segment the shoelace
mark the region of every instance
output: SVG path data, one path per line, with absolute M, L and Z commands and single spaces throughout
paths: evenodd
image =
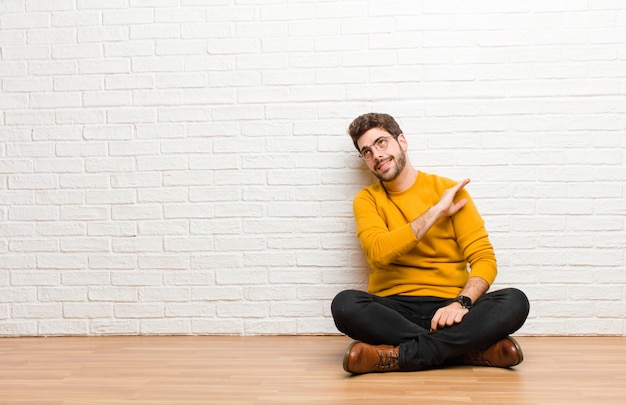
M 398 365 L 398 358 L 396 354 L 391 349 L 386 351 L 379 351 L 378 353 L 379 357 L 379 361 L 376 368 L 385 369 L 395 367 Z

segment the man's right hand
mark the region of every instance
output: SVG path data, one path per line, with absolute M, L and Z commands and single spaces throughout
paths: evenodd
M 439 202 L 426 211 L 423 215 L 411 221 L 410 225 L 417 240 L 421 240 L 426 233 L 440 218 L 453 215 L 461 209 L 467 203 L 467 199 L 463 199 L 455 204 L 454 199 L 457 193 L 470 182 L 470 178 L 466 178 L 444 192 Z
M 444 192 L 439 202 L 435 206 L 436 210 L 440 213 L 439 217 L 451 216 L 458 212 L 467 203 L 467 199 L 463 199 L 456 203 L 454 203 L 454 199 L 457 193 L 469 183 L 471 179 L 466 178 Z

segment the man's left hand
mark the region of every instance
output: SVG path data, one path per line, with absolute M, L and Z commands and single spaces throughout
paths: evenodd
M 446 306 L 441 308 L 437 310 L 431 322 L 431 327 L 430 332 L 433 333 L 440 329 L 454 325 L 460 323 L 465 315 L 469 312 L 469 309 L 465 308 L 458 302 L 454 302 Z

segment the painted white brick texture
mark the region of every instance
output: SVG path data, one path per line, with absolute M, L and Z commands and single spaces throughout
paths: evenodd
M 365 288 L 367 269 L 354 233 L 351 207 L 353 194 L 372 181 L 344 132 L 351 119 L 368 111 L 388 112 L 398 119 L 409 140 L 411 159 L 420 169 L 455 178 L 472 177 L 469 189 L 486 221 L 498 257 L 499 276 L 494 287 L 517 286 L 528 294 L 533 309 L 522 335 L 626 335 L 626 186 L 626 4 L 618 1 L 580 0 L 469 1 L 211 0 L 13 0 L 0 2 L 0 336 L 147 334 L 337 334 L 328 307 L 333 296 L 344 288 Z

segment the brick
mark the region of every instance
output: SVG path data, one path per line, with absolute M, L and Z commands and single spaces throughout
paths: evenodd
M 55 91 L 69 91 L 82 90 L 87 91 L 92 90 L 96 91 L 101 89 L 101 80 L 97 77 L 86 76 L 82 77 L 73 77 L 71 78 L 55 77 L 53 81 Z
M 59 245 L 57 240 L 51 239 L 34 239 L 24 240 L 14 239 L 9 242 L 9 250 L 13 252 L 54 252 L 59 251 Z
M 156 57 L 153 56 L 149 57 L 138 57 L 133 59 L 133 71 L 138 72 L 180 72 L 183 68 L 183 62 L 181 58 L 177 56 L 173 56 L 165 57 L 167 56 Z
M 148 203 L 155 202 L 166 203 L 170 202 L 171 203 L 176 202 L 183 203 L 189 201 L 195 201 L 187 195 L 190 191 L 182 187 L 169 187 L 165 190 L 157 189 L 146 189 L 138 190 L 137 197 L 138 202 Z
M 176 38 L 180 37 L 181 26 L 174 24 L 163 23 L 157 24 L 153 23 L 148 25 L 134 25 L 130 26 L 130 38 L 135 40 L 138 39 L 159 39 Z
M 163 184 L 168 187 L 193 186 L 205 186 L 213 184 L 213 178 L 212 173 L 203 171 L 188 171 L 173 172 L 165 172 L 163 175 Z
M 184 270 L 189 268 L 189 258 L 184 256 L 174 255 L 140 255 L 138 259 L 138 268 L 142 269 L 153 270 L 157 269 L 162 270 Z
M 84 135 L 85 139 L 92 140 L 133 140 L 133 128 L 129 126 L 125 125 L 108 125 L 105 127 L 92 127 L 88 126 L 84 128 Z M 110 159 L 114 162 L 116 160 Z
M 50 304 L 21 304 L 13 305 L 12 312 L 12 317 L 23 319 L 39 319 L 60 318 L 62 313 L 61 305 L 56 303 Z
M 141 320 L 141 334 L 158 335 L 185 334 L 191 334 L 191 320 L 181 319 L 172 320 L 168 319 L 161 320 Z
M 200 318 L 215 317 L 215 312 L 216 312 L 214 304 L 180 303 L 170 303 L 166 305 L 165 310 L 165 314 L 167 317 L 188 318 L 186 317 L 195 318 Z
M 218 287 L 212 286 L 207 287 L 192 287 L 192 300 L 197 301 L 214 301 L 217 303 L 222 303 L 222 305 L 226 306 L 225 301 L 239 301 L 243 295 L 241 287 L 225 286 Z
M 150 272 L 138 272 L 118 272 L 111 275 L 111 285 L 114 286 L 128 287 L 157 286 L 162 285 L 162 275 L 154 271 Z
M 160 173 L 133 173 L 131 174 L 115 174 L 111 176 L 111 185 L 115 188 L 148 188 L 160 186 L 162 183 Z
M 28 160 L 14 159 L 5 159 L 0 161 L 0 172 L 5 173 L 28 173 L 33 171 L 33 166 L 32 161 Z
M 53 125 L 56 120 L 54 112 L 44 111 L 32 112 L 28 112 L 8 111 L 4 113 L 5 117 L 5 120 L 8 125 Z
M 62 275 L 62 284 L 65 286 L 73 286 L 96 285 L 104 285 L 108 284 L 109 278 L 109 274 L 106 272 L 99 272 L 91 271 L 87 272 L 83 271 L 79 271 L 75 272 L 64 272 Z
M 108 179 L 106 175 L 92 174 L 87 175 L 85 174 L 81 175 L 73 174 L 61 174 L 59 182 L 60 186 L 65 189 L 91 189 L 97 188 L 99 189 L 108 187 Z
M 118 303 L 125 302 L 136 302 L 138 298 L 138 289 L 130 287 L 118 287 L 98 286 L 89 289 L 89 293 L 88 296 L 90 301 L 109 301 Z
M 237 218 L 214 218 L 216 219 L 200 220 L 196 220 L 191 223 L 189 229 L 190 234 L 195 235 L 205 235 L 228 234 L 240 234 L 242 230 L 241 220 Z
M 148 24 L 154 22 L 154 11 L 149 8 L 134 8 L 136 9 L 131 9 L 110 11 L 106 10 L 102 12 L 102 23 L 104 26 L 111 25 L 118 25 L 127 26 L 135 24 Z
M 87 257 L 82 254 L 76 254 L 61 253 L 57 254 L 41 254 L 37 255 L 37 267 L 40 269 L 85 269 L 87 266 Z
M 50 47 L 46 45 L 42 45 L 38 46 L 27 47 L 23 46 L 9 46 L 3 47 L 3 60 L 16 60 L 20 61 L 29 60 L 35 60 L 48 59 L 50 55 Z M 0 26 L 2 23 L 0 20 Z
M 180 285 L 201 286 L 214 285 L 214 271 L 188 271 L 186 272 L 181 272 L 169 273 L 164 275 L 165 283 L 167 285 Z
M 214 209 L 212 205 L 208 204 L 201 204 L 182 204 L 168 205 L 164 207 L 164 218 L 168 219 L 183 218 L 197 218 L 201 219 L 214 216 Z
M 217 316 L 223 318 L 240 318 L 244 319 L 249 318 L 264 318 L 267 314 L 267 304 L 255 302 L 241 302 L 229 303 L 217 302 Z
M 139 322 L 135 320 L 91 320 L 89 328 L 89 334 L 98 335 L 138 335 L 140 332 Z
M 193 238 L 183 237 L 176 238 L 172 237 L 166 238 L 164 242 L 164 250 L 170 252 L 195 252 L 210 251 L 214 250 L 214 237 L 202 237 L 194 236 Z
M 65 319 L 70 319 L 75 318 L 82 319 L 105 318 L 111 318 L 113 312 L 113 308 L 111 304 L 103 303 L 65 303 L 63 306 L 63 314 Z
M 84 223 L 62 222 L 57 222 L 53 223 L 37 223 L 35 235 L 60 236 L 71 236 L 82 235 L 86 233 L 86 226 Z
M 18 110 L 22 110 L 26 108 L 28 103 L 26 94 L 5 94 L 0 96 L 0 108 L 7 110 L 13 109 Z
M 89 268 L 103 270 L 131 270 L 137 268 L 137 258 L 131 254 L 127 255 L 113 254 L 103 254 L 99 255 L 95 254 L 90 254 L 88 259 L 89 263 Z
M 68 59 L 72 60 L 80 58 L 97 58 L 102 56 L 100 47 L 96 44 L 83 44 L 59 45 L 55 44 L 51 46 L 51 55 L 53 59 L 62 59 L 60 60 Z M 68 79 L 60 79 L 67 81 Z
M 162 210 L 160 206 L 152 204 L 135 204 L 137 205 L 128 206 L 124 205 L 114 206 L 111 212 L 111 219 L 118 220 L 161 219 L 162 217 Z
M 84 237 L 80 238 L 65 238 L 61 240 L 61 252 L 105 252 L 109 251 L 109 242 L 107 238 L 99 238 L 91 237 L 87 238 Z
M 36 164 L 35 171 L 41 173 L 78 173 L 82 172 L 83 168 L 83 162 L 79 159 L 42 159 L 35 162 Z
M 107 121 L 111 123 L 118 124 L 139 123 L 137 122 L 145 123 L 156 122 L 156 111 L 150 108 L 128 107 L 120 110 L 114 110 L 110 111 L 107 115 Z
M 32 12 L 30 13 L 24 13 L 20 14 L 14 13 L 4 13 L 0 19 L 0 28 L 5 29 L 23 29 L 44 28 L 49 25 L 49 14 L 44 12 Z
M 32 205 L 35 201 L 34 192 L 29 190 L 21 191 L 8 191 L 4 190 L 0 192 L 0 205 L 4 205 L 8 206 L 15 205 Z
M 169 286 L 167 287 L 147 287 L 139 289 L 139 299 L 143 302 L 185 302 L 189 301 L 191 294 L 190 288 L 184 287 L 175 287 Z
M 109 77 L 105 79 L 105 86 L 107 90 L 118 90 L 141 89 L 151 89 L 155 87 L 155 81 L 153 76 L 144 74 L 128 74 L 130 75 L 116 76 Z M 128 52 L 132 53 L 132 50 Z
M 25 206 L 19 206 L 17 207 L 11 207 L 8 211 L 8 219 L 12 221 L 49 221 L 58 220 L 60 216 L 58 207 L 48 206 L 31 207 Z
M 152 303 L 147 304 L 145 303 L 138 304 L 132 303 L 116 303 L 114 306 L 114 316 L 121 319 L 128 318 L 138 319 L 147 318 L 162 318 L 164 315 L 164 309 L 163 305 L 159 305 Z
M 94 43 L 123 41 L 127 39 L 129 35 L 127 27 L 103 26 L 97 26 L 93 27 L 83 27 L 78 29 L 78 43 Z
M 292 319 L 250 319 L 245 321 L 245 325 L 244 330 L 246 334 L 256 334 L 267 335 L 272 330 L 281 330 L 288 334 L 296 334 L 297 330 L 296 327 L 296 321 Z
M 157 157 L 143 156 L 137 157 L 137 169 L 140 171 L 167 171 L 184 170 L 188 168 L 187 157 L 182 155 L 176 156 L 165 156 Z
M 205 21 L 205 11 L 203 8 L 195 7 L 186 7 L 184 8 L 164 8 L 155 12 L 155 22 L 159 23 L 164 22 L 171 22 L 186 23 L 201 22 Z
M 51 76 L 60 75 L 71 75 L 75 74 L 77 70 L 77 66 L 76 62 L 70 61 L 62 61 L 60 62 L 49 62 L 39 63 L 31 62 L 29 65 L 29 72 L 34 75 L 42 76 L 43 75 Z
M 86 335 L 88 328 L 88 323 L 83 320 L 60 320 L 56 321 L 52 320 L 48 321 L 40 320 L 39 323 L 38 333 L 44 336 L 48 335 L 55 336 L 63 336 Z
M 192 332 L 195 334 L 218 334 L 233 335 L 242 334 L 244 329 L 243 326 L 243 321 L 238 319 L 225 319 L 221 318 L 219 319 L 196 319 L 192 320 Z
M 56 12 L 51 13 L 51 25 L 54 27 L 68 27 L 89 26 L 98 25 L 100 20 L 99 13 L 88 11 L 74 11 L 74 6 L 63 10 L 51 10 Z M 41 4 L 45 3 L 47 7 L 51 7 L 50 3 L 44 0 L 39 0 Z M 72 2 L 66 0 L 66 4 Z
M 156 42 L 156 55 L 195 55 L 202 54 L 206 48 L 206 43 L 204 40 L 182 39 L 162 39 Z

